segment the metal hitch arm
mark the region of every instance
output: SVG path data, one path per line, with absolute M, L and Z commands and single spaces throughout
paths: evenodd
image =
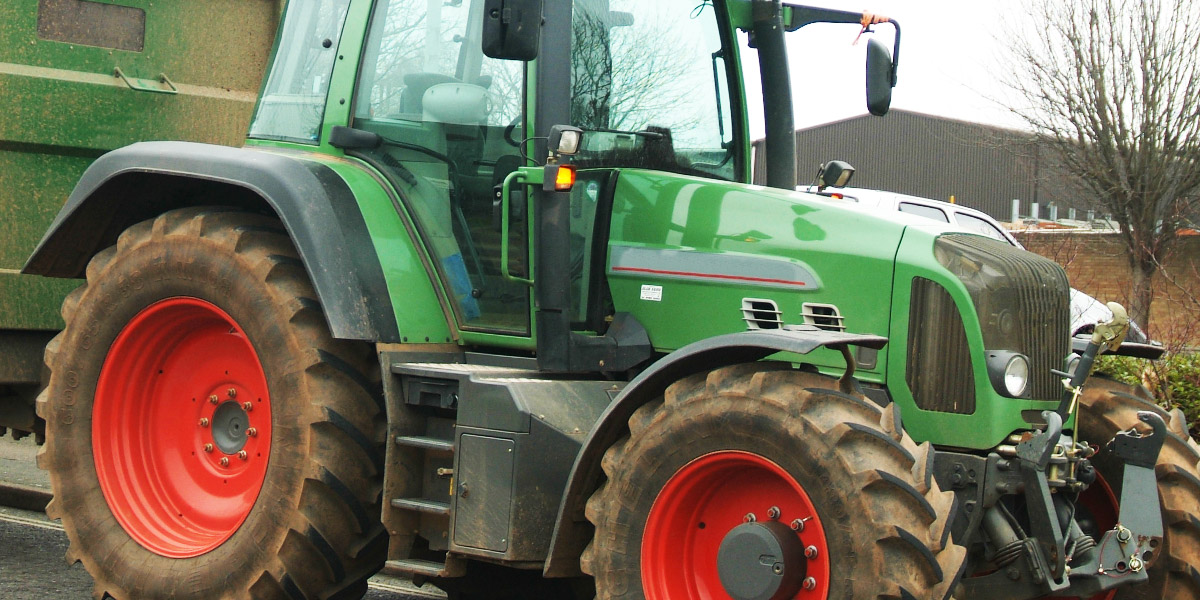
M 1118 433 L 1108 445 L 1108 449 L 1124 462 L 1118 522 L 1114 528 L 1104 533 L 1096 548 L 1087 552 L 1080 563 L 1073 566 L 1071 592 L 1086 598 L 1114 588 L 1140 583 L 1148 578 L 1147 569 L 1154 561 L 1161 546 L 1164 531 L 1159 506 L 1158 490 L 1154 467 L 1167 435 L 1166 424 L 1160 415 L 1150 411 L 1138 411 L 1138 419 L 1152 427 L 1151 435 L 1143 435 L 1135 429 Z

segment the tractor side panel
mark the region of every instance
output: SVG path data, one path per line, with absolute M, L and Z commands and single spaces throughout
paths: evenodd
M 632 313 L 646 328 L 656 350 L 670 352 L 696 340 L 749 329 L 779 328 L 770 321 L 792 324 L 812 323 L 826 330 L 887 336 L 894 260 L 904 226 L 862 213 L 851 213 L 815 196 L 667 174 L 624 170 L 616 182 L 607 270 L 615 310 Z M 882 382 L 884 355 L 871 352 L 859 358 L 858 378 Z M 805 361 L 835 370 L 845 364 L 839 353 L 819 349 Z M 753 300 L 778 309 L 746 311 Z M 847 231 L 870 232 L 869 236 L 845 236 Z M 869 246 L 854 241 L 871 238 Z
M 556 515 L 574 458 L 590 430 L 621 386 L 608 381 L 538 381 L 524 376 L 471 381 L 461 387 L 457 427 L 458 443 L 454 505 L 454 522 L 450 550 L 458 553 L 540 566 L 549 553 Z

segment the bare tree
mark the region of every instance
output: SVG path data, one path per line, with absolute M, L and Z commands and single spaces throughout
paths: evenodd
M 1200 4 L 1187 0 L 1028 0 L 1028 10 L 1038 24 L 1030 34 L 1012 36 L 1016 58 L 1009 82 L 1023 102 L 1011 108 L 1042 138 L 1062 167 L 1093 200 L 1098 209 L 1111 214 L 1120 225 L 1133 277 L 1132 318 L 1147 324 L 1153 295 L 1151 279 L 1169 254 L 1181 229 L 1192 227 L 1190 220 L 1196 213 L 1200 189 L 1200 52 Z

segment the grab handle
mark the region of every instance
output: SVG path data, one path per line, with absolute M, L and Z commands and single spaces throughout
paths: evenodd
M 165 74 L 160 73 L 157 81 L 153 80 L 138 78 L 132 78 L 125 75 L 119 66 L 114 69 L 114 76 L 119 77 L 132 90 L 151 93 L 169 94 L 173 95 L 179 93 L 176 87 Z M 165 84 L 167 88 L 160 87 L 158 84 Z

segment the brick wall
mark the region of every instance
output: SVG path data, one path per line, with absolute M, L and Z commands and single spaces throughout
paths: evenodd
M 1125 247 L 1117 233 L 1067 233 L 1040 231 L 1036 232 L 1013 232 L 1026 249 L 1056 261 L 1065 268 L 1073 286 L 1104 302 L 1114 301 L 1129 307 L 1132 288 L 1132 277 Z M 1166 275 L 1157 274 L 1153 282 L 1155 293 L 1148 326 L 1150 335 L 1169 344 L 1182 343 L 1192 345 L 1200 342 L 1200 236 L 1187 236 L 1182 239 L 1165 262 Z

